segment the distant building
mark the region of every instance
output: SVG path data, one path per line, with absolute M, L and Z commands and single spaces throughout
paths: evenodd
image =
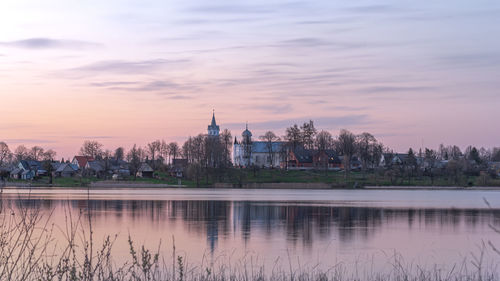
M 136 173 L 137 177 L 144 178 L 153 178 L 154 171 L 150 165 L 144 162 L 145 163 L 141 163 L 141 165 Z
M 71 163 L 72 164 L 76 165 L 80 170 L 84 169 L 89 161 L 94 161 L 94 158 L 90 156 L 74 156 L 74 157 Z
M 220 132 L 220 128 L 219 127 L 216 123 L 215 117 L 215 113 L 213 112 L 212 120 L 210 125 L 208 127 L 208 136 L 214 137 L 218 137 Z
M 263 167 L 280 167 L 282 161 L 284 161 L 284 153 L 286 153 L 284 143 L 279 141 L 270 143 L 263 141 L 252 141 L 252 134 L 248 129 L 248 124 L 242 134 L 242 140 L 238 141 L 236 137 L 233 146 L 233 165 L 244 167 L 256 166 Z

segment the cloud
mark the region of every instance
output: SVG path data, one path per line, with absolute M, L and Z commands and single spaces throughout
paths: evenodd
M 151 60 L 134 61 L 118 60 L 112 60 L 100 61 L 79 67 L 71 69 L 69 71 L 76 72 L 80 72 L 96 74 L 139 74 L 148 73 L 163 69 L 167 66 L 177 66 L 181 64 L 187 63 L 191 60 L 185 59 L 168 60 L 164 59 L 155 59 Z
M 454 67 L 485 67 L 500 66 L 500 53 L 474 53 L 470 54 L 460 54 L 444 56 L 437 59 L 442 64 Z
M 350 11 L 358 13 L 385 13 L 391 11 L 396 11 L 395 7 L 388 5 L 366 5 L 368 6 L 364 6 L 350 7 L 345 9 L 346 11 Z
M 251 5 L 209 5 L 205 6 L 201 6 L 189 9 L 188 11 L 191 12 L 206 14 L 232 14 L 230 15 L 239 14 L 268 14 L 274 12 L 270 7 L 259 6 Z
M 6 144 L 7 143 L 14 144 L 40 144 L 55 143 L 57 142 L 53 140 L 41 139 L 23 138 L 18 138 L 20 139 L 5 139 Z
M 109 90 L 119 91 L 142 92 L 156 92 L 168 90 L 187 90 L 194 91 L 199 89 L 199 87 L 195 85 L 191 84 L 180 84 L 172 82 L 160 80 L 156 80 L 152 81 L 145 82 L 131 81 L 119 81 L 101 82 L 97 82 L 89 83 L 90 86 L 96 87 L 105 88 Z
M 249 119 L 249 128 L 256 130 L 278 130 L 283 131 L 294 124 L 300 125 L 305 122 L 312 120 L 317 128 L 343 128 L 348 126 L 352 126 L 366 124 L 370 122 L 368 116 L 363 114 L 357 114 L 353 115 L 349 115 L 333 117 L 313 117 L 311 116 L 286 119 L 269 121 L 257 122 L 253 122 Z M 244 128 L 245 124 L 243 123 L 226 123 L 221 125 L 225 127 L 236 130 Z
M 257 104 L 259 105 L 253 104 L 249 104 L 247 105 L 243 105 L 238 107 L 243 110 L 256 111 L 263 111 L 269 113 L 276 114 L 287 113 L 292 111 L 292 105 L 290 104 Z
M 373 87 L 369 87 L 359 90 L 360 91 L 358 92 L 371 94 L 372 93 L 390 93 L 403 92 L 401 93 L 408 92 L 425 92 L 436 89 L 435 87 L 419 86 L 375 86 Z
M 90 42 L 75 40 L 56 39 L 46 38 L 29 38 L 21 40 L 14 41 L 0 42 L 0 46 L 14 47 L 18 48 L 31 49 L 81 49 L 88 48 L 97 47 L 101 46 L 101 44 Z

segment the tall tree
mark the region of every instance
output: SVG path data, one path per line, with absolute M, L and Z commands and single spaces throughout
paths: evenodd
M 42 156 L 42 160 L 51 162 L 52 160 L 53 162 L 57 154 L 56 151 L 52 150 L 53 149 L 48 149 L 48 150 L 44 152 Z
M 30 149 L 29 156 L 32 160 L 38 161 L 42 160 L 44 154 L 44 150 L 42 147 L 38 146 L 34 146 Z
M 331 134 L 327 131 L 322 130 L 316 135 L 314 145 L 317 150 L 322 151 L 328 150 L 333 148 L 334 144 L 334 140 Z
M 10 162 L 12 158 L 13 155 L 8 146 L 5 142 L 0 142 L 0 166 L 4 165 L 6 162 Z
M 172 142 L 168 144 L 169 149 L 169 153 L 172 158 L 171 159 L 171 163 L 173 163 L 173 161 L 180 153 L 180 149 L 178 144 L 176 143 L 178 142 Z
M 266 131 L 263 136 L 258 137 L 266 143 L 266 149 L 268 153 L 268 160 L 271 168 L 273 168 L 275 159 L 275 155 L 277 151 L 273 151 L 273 142 L 275 142 L 279 140 L 279 138 L 275 133 L 271 131 Z
M 363 133 L 357 136 L 357 149 L 362 165 L 363 174 L 365 174 L 367 169 L 368 163 L 374 163 L 371 161 L 374 155 L 374 152 L 376 148 L 377 142 L 376 138 L 371 134 L 366 132 L 363 132 Z
M 302 142 L 307 149 L 313 149 L 314 147 L 314 142 L 317 131 L 312 120 L 308 122 L 304 123 L 301 127 L 301 132 Z
M 19 145 L 16 149 L 14 153 L 16 160 L 17 161 L 26 160 L 29 156 L 29 150 L 23 145 Z
M 102 144 L 96 141 L 89 140 L 85 140 L 80 150 L 80 154 L 84 156 L 88 156 L 93 158 L 97 158 L 102 156 L 103 152 L 102 148 L 103 146 Z
M 228 129 L 224 129 L 221 134 L 220 136 L 220 140 L 223 150 L 223 167 L 227 167 L 231 165 L 231 161 L 232 141 L 232 137 L 231 133 Z
M 290 145 L 293 150 L 301 146 L 302 144 L 302 136 L 301 131 L 297 124 L 294 124 L 293 126 L 286 129 L 286 133 L 285 138 L 286 140 Z
M 114 158 L 117 160 L 123 160 L 125 157 L 125 151 L 123 147 L 118 147 L 117 149 L 116 147 L 114 154 Z
M 161 142 L 160 140 L 156 140 L 152 142 L 147 144 L 148 153 L 151 158 L 152 162 L 153 168 L 156 168 L 156 162 L 155 162 L 157 157 L 161 152 Z
M 137 177 L 137 173 L 141 165 L 143 153 L 141 148 L 134 144 L 127 154 L 127 161 L 128 159 L 130 169 L 134 176 L 134 181 Z
M 356 151 L 356 136 L 351 132 L 342 128 L 336 142 L 337 151 L 343 155 L 344 168 L 345 172 L 345 177 L 347 180 L 351 167 L 351 160 Z

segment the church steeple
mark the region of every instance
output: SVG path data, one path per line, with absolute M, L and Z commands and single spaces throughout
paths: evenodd
M 213 109 L 213 114 L 212 118 L 211 123 L 208 127 L 208 135 L 211 136 L 219 136 L 219 133 L 220 129 L 218 125 L 216 123 L 215 117 L 215 113 Z

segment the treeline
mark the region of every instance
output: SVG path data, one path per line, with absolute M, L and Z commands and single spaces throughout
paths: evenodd
M 497 177 L 499 171 L 491 171 L 490 162 L 500 162 L 500 147 L 488 149 L 469 146 L 463 151 L 456 145 L 447 146 L 441 145 L 436 149 L 424 148 L 417 151 L 411 148 L 403 153 L 396 153 L 386 146 L 370 133 L 355 134 L 342 128 L 335 137 L 330 131 L 316 129 L 314 122 L 311 120 L 300 125 L 295 124 L 286 128 L 284 136 L 278 136 L 274 131 L 268 131 L 256 138 L 268 144 L 271 167 L 278 152 L 283 164 L 280 168 L 286 168 L 290 151 L 302 149 L 320 152 L 334 151 L 336 155 L 341 156 L 343 169 L 347 178 L 352 167 L 352 161 L 356 161 L 363 172 L 370 170 L 378 173 L 396 183 L 400 179 L 427 176 L 432 180 L 439 176 L 446 176 L 454 179 L 458 183 L 463 175 L 481 175 L 481 170 L 491 177 Z M 155 140 L 143 146 L 134 144 L 128 151 L 121 146 L 112 150 L 104 148 L 103 144 L 93 140 L 85 140 L 79 151 L 79 155 L 92 157 L 97 160 L 114 159 L 128 161 L 132 171 L 137 170 L 141 163 L 147 162 L 156 170 L 167 170 L 174 166 L 174 159 L 183 159 L 187 164 L 186 175 L 198 183 L 204 178 L 206 183 L 210 181 L 224 181 L 241 182 L 243 178 L 237 173 L 227 171 L 233 166 L 232 159 L 233 135 L 225 128 L 218 137 L 201 134 L 189 138 L 182 144 L 160 140 Z M 21 144 L 13 152 L 5 142 L 0 142 L 0 167 L 10 164 L 15 164 L 22 160 L 55 161 L 56 151 L 36 146 L 28 148 Z M 281 142 L 282 151 L 272 151 L 274 142 Z M 259 167 L 246 167 L 255 169 Z M 326 168 L 329 163 L 324 163 Z

